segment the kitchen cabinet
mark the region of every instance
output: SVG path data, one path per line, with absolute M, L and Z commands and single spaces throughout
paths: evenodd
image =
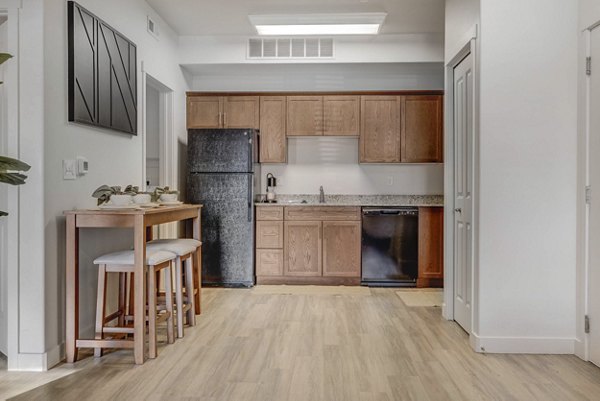
M 282 276 L 284 263 L 283 246 L 284 231 L 283 228 L 283 207 L 272 206 L 268 207 L 256 207 L 256 242 L 255 259 L 256 277 Z
M 444 209 L 441 207 L 420 207 L 419 210 L 418 271 L 417 287 L 442 287 L 444 274 L 443 245 L 443 227 Z
M 287 101 L 286 96 L 260 96 L 260 103 L 260 162 L 263 163 L 285 163 L 287 159 L 286 119 Z
M 200 129 L 205 128 L 222 128 L 222 118 L 221 118 L 223 110 L 222 97 L 214 96 L 200 96 L 196 97 L 187 97 L 187 128 L 190 129 L 196 128 Z
M 322 223 L 319 221 L 299 221 L 287 222 L 286 220 L 284 235 L 284 275 L 291 276 L 322 276 L 322 240 L 321 235 Z
M 402 120 L 402 163 L 420 163 L 443 162 L 443 96 L 435 95 L 437 96 L 406 96 L 402 98 L 403 103 L 404 117 Z
M 323 135 L 323 96 L 287 96 L 287 136 L 318 136 Z
M 256 206 L 256 274 L 258 284 L 303 284 L 326 285 L 360 285 L 361 267 L 361 207 L 314 206 L 292 206 L 288 207 L 272 206 Z M 283 235 L 279 234 L 282 227 Z
M 259 128 L 259 96 L 188 96 L 187 101 L 187 128 L 191 129 L 195 128 L 200 129 L 205 128 L 209 129 L 214 128 Z
M 401 162 L 401 108 L 402 104 L 400 96 L 362 96 L 361 101 L 361 128 L 359 144 L 360 152 L 359 157 L 360 163 L 397 163 Z
M 252 128 L 259 129 L 259 96 L 230 96 L 223 98 L 223 128 Z
M 324 126 L 323 135 L 328 136 L 359 136 L 360 128 L 360 97 L 349 95 L 339 95 L 335 96 L 323 96 L 323 128 Z
M 323 277 L 361 277 L 361 223 L 357 221 L 348 222 L 326 221 L 323 225 Z

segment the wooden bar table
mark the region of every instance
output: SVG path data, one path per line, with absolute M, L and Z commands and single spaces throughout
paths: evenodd
M 135 364 L 143 364 L 146 356 L 145 337 L 146 286 L 145 277 L 146 244 L 149 234 L 149 228 L 156 225 L 187 220 L 192 221 L 194 239 L 201 240 L 201 224 L 200 217 L 201 205 L 181 205 L 177 206 L 161 206 L 156 208 L 138 209 L 94 209 L 65 211 L 66 221 L 66 360 L 68 364 L 77 361 L 78 348 L 94 347 L 99 341 L 109 342 L 116 347 L 134 348 Z M 88 340 L 79 338 L 79 232 L 80 228 L 133 228 L 134 236 L 134 340 Z M 197 313 L 200 313 L 200 276 L 201 268 L 200 247 L 194 256 L 195 280 Z

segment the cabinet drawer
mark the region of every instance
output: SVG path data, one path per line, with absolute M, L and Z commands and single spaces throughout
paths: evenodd
M 270 207 L 256 207 L 256 220 L 263 220 L 272 221 L 283 220 L 284 212 L 284 207 L 279 207 L 272 206 Z
M 258 249 L 256 252 L 256 276 L 283 276 L 283 250 L 273 250 Z
M 279 249 L 283 248 L 283 221 L 256 221 L 256 247 L 259 249 Z
M 360 207 L 344 207 L 322 206 L 310 206 L 308 207 L 286 207 L 284 213 L 286 221 L 336 221 L 360 221 Z

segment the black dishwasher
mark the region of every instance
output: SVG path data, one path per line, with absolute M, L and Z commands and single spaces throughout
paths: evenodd
M 406 207 L 375 207 L 373 208 L 363 208 L 362 217 L 362 285 L 375 286 L 402 287 L 415 287 L 418 273 L 418 208 Z

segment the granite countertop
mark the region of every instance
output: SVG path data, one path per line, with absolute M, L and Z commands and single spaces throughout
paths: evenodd
M 254 204 L 257 206 L 339 206 L 423 206 L 439 207 L 444 205 L 444 199 L 443 195 L 326 195 L 324 204 L 319 202 L 319 195 L 277 195 L 278 203 L 270 203 L 258 202 Z M 301 202 L 306 200 L 306 204 Z

